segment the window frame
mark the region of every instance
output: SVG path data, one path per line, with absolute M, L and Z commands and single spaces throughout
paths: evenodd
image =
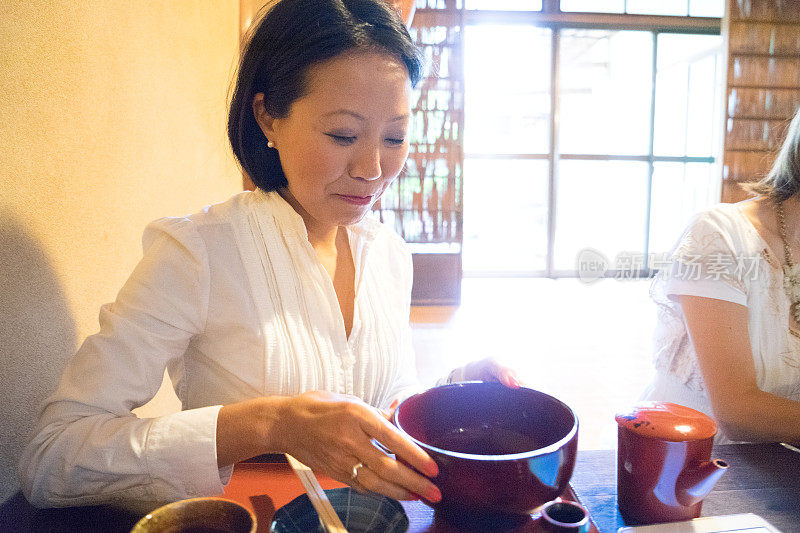
M 646 221 L 644 232 L 644 257 L 648 257 L 650 249 L 650 227 L 652 187 L 654 164 L 660 162 L 699 163 L 717 163 L 722 152 L 707 157 L 689 156 L 655 156 L 654 151 L 654 134 L 657 84 L 658 36 L 663 33 L 679 33 L 701 35 L 722 35 L 722 18 L 654 15 L 561 12 L 558 7 L 558 0 L 544 0 L 542 11 L 522 11 L 462 10 L 464 27 L 486 24 L 497 25 L 509 24 L 518 25 L 524 24 L 549 28 L 551 32 L 551 67 L 550 78 L 551 86 L 550 149 L 548 154 L 500 154 L 465 152 L 464 159 L 474 158 L 489 159 L 546 159 L 550 162 L 549 175 L 546 270 L 507 272 L 498 271 L 486 272 L 466 271 L 469 277 L 544 277 L 548 278 L 579 277 L 578 270 L 556 270 L 554 266 L 556 206 L 557 196 L 558 160 L 639 161 L 648 162 Z M 559 85 L 560 39 L 562 29 L 630 30 L 651 32 L 653 39 L 651 99 L 649 133 L 649 153 L 645 155 L 579 154 L 561 154 L 558 146 L 559 130 Z M 417 17 L 437 16 L 436 10 L 422 8 L 417 11 Z M 650 277 L 653 273 L 648 267 L 635 272 L 634 277 Z M 620 274 L 612 269 L 606 273 L 607 278 Z

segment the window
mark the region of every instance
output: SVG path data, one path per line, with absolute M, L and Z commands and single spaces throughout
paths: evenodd
M 648 255 L 669 250 L 692 214 L 719 199 L 719 131 L 722 126 L 719 20 L 693 22 L 685 16 L 721 17 L 722 1 L 561 0 L 559 13 L 535 13 L 514 6 L 531 2 L 505 0 L 507 12 L 498 13 L 500 3 L 487 0 L 465 0 L 464 87 L 463 267 L 466 275 L 575 276 L 578 253 L 589 247 L 604 255 L 613 266 L 615 257 L 637 254 L 646 262 Z M 626 13 L 656 15 L 631 23 Z M 621 13 L 612 17 L 586 14 L 598 10 Z

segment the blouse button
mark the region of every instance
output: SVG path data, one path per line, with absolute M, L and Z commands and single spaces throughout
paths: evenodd
M 355 363 L 355 359 L 352 355 L 348 355 L 341 358 L 343 359 L 341 360 L 343 368 L 348 369 L 352 367 Z

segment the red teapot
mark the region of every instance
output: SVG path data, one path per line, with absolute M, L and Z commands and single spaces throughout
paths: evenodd
M 715 421 L 701 412 L 678 404 L 662 402 L 642 402 L 615 416 L 618 425 L 617 478 L 618 507 L 627 525 L 648 524 L 692 519 L 700 516 L 702 501 L 729 467 L 723 460 L 710 460 L 716 428 Z

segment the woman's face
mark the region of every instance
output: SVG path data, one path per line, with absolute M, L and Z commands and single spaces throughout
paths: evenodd
M 279 152 L 281 164 L 288 182 L 289 200 L 297 203 L 308 227 L 322 230 L 354 223 L 362 218 L 402 170 L 408 151 L 408 133 L 411 87 L 407 71 L 403 63 L 389 55 L 376 52 L 361 52 L 341 55 L 311 67 L 306 77 L 307 93 L 292 104 L 286 118 L 271 118 L 264 112 L 261 94 L 254 99 L 254 110 L 263 132 Z

